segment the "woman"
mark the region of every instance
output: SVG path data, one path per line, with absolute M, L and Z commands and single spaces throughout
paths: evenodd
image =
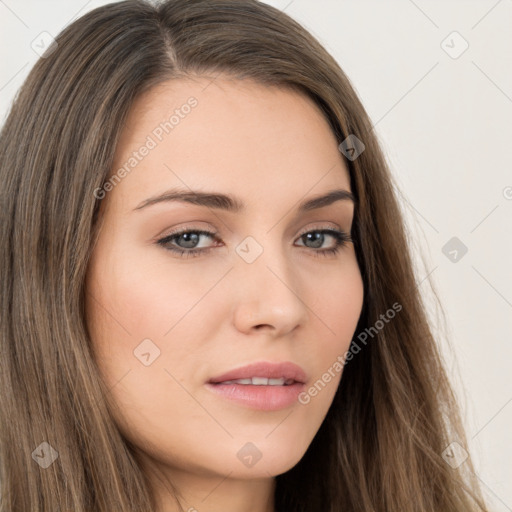
M 2 185 L 2 284 L 1 511 L 245 511 L 249 512 L 340 511 L 486 511 L 469 458 L 448 464 L 466 445 L 457 407 L 418 292 L 393 182 L 362 104 L 339 66 L 311 35 L 285 14 L 255 0 L 169 0 L 157 6 L 141 1 L 118 2 L 94 10 L 67 27 L 34 67 L 18 95 L 0 136 Z

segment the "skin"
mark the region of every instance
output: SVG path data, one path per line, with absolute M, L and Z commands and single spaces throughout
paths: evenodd
M 101 200 L 101 232 L 93 251 L 87 276 L 87 317 L 96 361 L 107 387 L 118 427 L 137 449 L 144 469 L 155 468 L 179 490 L 183 510 L 217 512 L 272 512 L 276 477 L 298 464 L 325 418 L 342 375 L 339 371 L 307 405 L 297 403 L 278 411 L 258 411 L 215 395 L 204 386 L 210 378 L 254 361 L 291 361 L 302 367 L 308 376 L 307 389 L 320 378 L 349 347 L 363 304 L 363 284 L 352 242 L 346 242 L 336 254 L 319 255 L 320 250 L 335 247 L 336 239 L 327 234 L 320 247 L 300 234 L 327 228 L 351 232 L 355 205 L 350 201 L 342 201 L 297 215 L 298 202 L 338 188 L 350 191 L 349 173 L 327 121 L 312 100 L 294 91 L 221 76 L 213 80 L 201 77 L 164 82 L 136 99 L 120 137 L 113 170 L 119 169 L 157 127 L 193 95 L 199 104 Z M 246 205 L 239 214 L 181 202 L 163 202 L 134 211 L 142 202 L 174 187 L 234 194 Z M 213 249 L 197 257 L 184 258 L 155 243 L 174 229 L 198 229 L 216 232 L 216 238 L 201 236 L 196 247 Z M 160 512 L 174 512 L 180 509 L 159 479 L 151 477 Z M 250 264 L 234 250 L 248 235 L 254 238 L 264 251 Z M 148 367 L 133 354 L 143 339 L 151 339 L 161 353 Z M 236 454 L 249 441 L 261 452 L 261 459 L 251 467 L 244 465 Z M 167 245 L 191 250 L 182 236 Z

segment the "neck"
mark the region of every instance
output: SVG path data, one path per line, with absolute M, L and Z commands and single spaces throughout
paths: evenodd
M 151 479 L 156 499 L 156 512 L 201 512 L 205 510 L 209 512 L 275 512 L 274 507 L 275 477 L 252 479 L 234 479 L 227 475 L 222 475 L 189 473 L 182 471 L 165 471 L 165 477 Z

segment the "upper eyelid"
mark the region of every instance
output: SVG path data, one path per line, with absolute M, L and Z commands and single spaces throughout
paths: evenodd
M 196 232 L 209 237 L 214 241 L 219 241 L 221 239 L 217 230 L 211 230 L 208 228 L 201 228 L 192 226 L 190 227 L 185 227 L 174 230 L 169 233 L 158 238 L 157 243 L 174 238 L 184 233 L 191 232 Z M 345 230 L 339 227 L 321 225 L 309 228 L 305 228 L 299 232 L 296 238 L 300 238 L 306 233 L 318 231 L 331 231 L 339 233 L 345 236 L 352 242 L 352 236 L 351 229 Z M 206 250 L 214 247 L 209 247 L 207 248 L 201 248 L 196 250 Z M 194 251 L 196 249 L 190 249 L 190 251 Z
M 189 232 L 201 232 L 217 239 L 220 231 L 213 228 L 205 227 L 207 228 L 196 226 L 184 226 L 186 227 L 178 228 L 174 229 L 166 234 L 157 237 L 157 239 L 167 238 L 167 237 L 184 233 Z M 306 233 L 313 231 L 328 230 L 338 231 L 343 232 L 350 236 L 351 232 L 351 229 L 345 230 L 338 225 L 317 225 L 319 226 L 308 227 L 301 230 L 297 236 L 301 236 Z

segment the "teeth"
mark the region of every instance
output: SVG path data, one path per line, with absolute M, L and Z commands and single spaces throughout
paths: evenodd
M 247 379 L 240 379 L 231 381 L 227 381 L 227 383 L 233 383 L 244 384 L 248 384 L 248 385 L 252 384 L 252 382 L 250 378 L 245 378 Z
M 254 385 L 276 385 L 281 386 L 285 385 L 285 381 L 288 385 L 294 382 L 290 379 L 286 380 L 286 382 L 284 378 L 271 378 L 257 377 L 248 378 L 233 380 L 223 382 L 223 384 L 232 384 L 237 383 L 235 384 Z
M 268 385 L 269 383 L 269 379 L 267 378 L 257 377 L 253 377 L 252 380 L 252 384 L 255 385 Z

